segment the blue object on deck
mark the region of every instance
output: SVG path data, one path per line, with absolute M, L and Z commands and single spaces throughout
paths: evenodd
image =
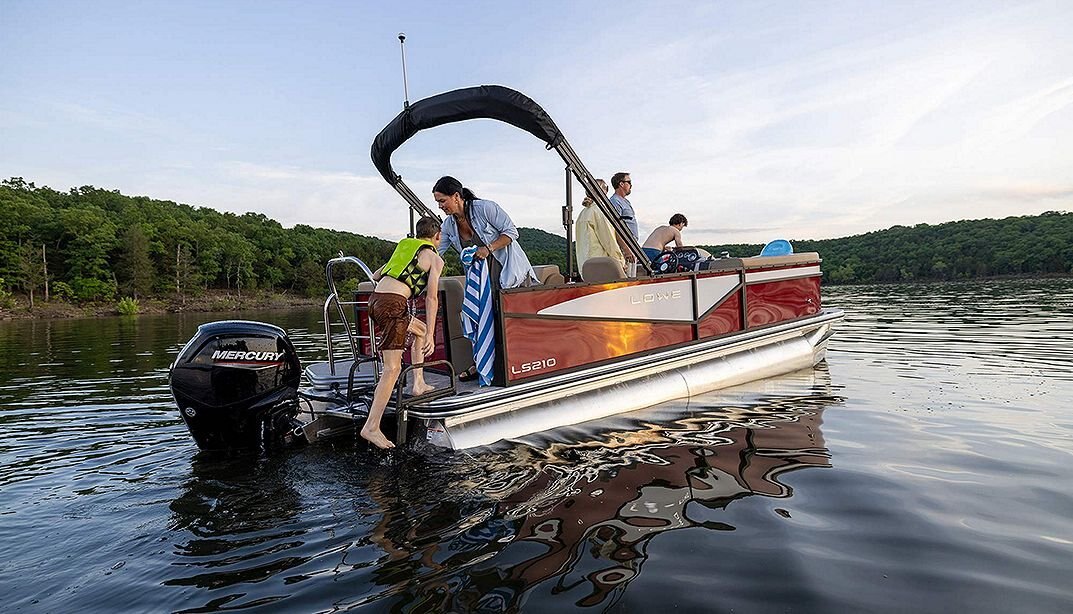
M 793 248 L 789 241 L 782 239 L 777 239 L 769 242 L 764 246 L 759 255 L 762 256 L 781 256 L 793 254 Z

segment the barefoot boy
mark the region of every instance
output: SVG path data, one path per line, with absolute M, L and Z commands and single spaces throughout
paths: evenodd
M 380 422 L 388 401 L 402 370 L 402 354 L 412 333 L 411 361 L 417 365 L 434 350 L 436 316 L 438 309 L 438 285 L 444 262 L 435 249 L 440 240 L 440 222 L 431 216 L 418 220 L 415 229 L 416 238 L 405 238 L 400 241 L 388 262 L 372 276 L 377 285 L 369 300 L 369 309 L 380 340 L 379 348 L 383 357 L 383 373 L 376 387 L 366 423 L 361 431 L 361 436 L 378 447 L 386 449 L 396 447 L 380 430 Z M 426 291 L 426 323 L 411 316 L 407 304 L 408 299 Z M 416 369 L 412 394 L 419 395 L 431 390 L 424 380 L 423 370 Z

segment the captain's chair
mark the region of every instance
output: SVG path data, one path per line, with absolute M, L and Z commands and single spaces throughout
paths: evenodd
M 558 265 L 533 265 L 533 269 L 541 285 L 546 286 L 555 286 L 562 285 L 566 282 L 564 276 L 560 273 Z
M 585 260 L 582 266 L 581 274 L 583 281 L 591 283 L 604 283 L 622 280 L 627 277 L 624 270 L 617 260 L 604 256 L 597 256 Z

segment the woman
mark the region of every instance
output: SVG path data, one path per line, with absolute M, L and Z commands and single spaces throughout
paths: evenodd
M 475 246 L 474 260 L 487 260 L 489 266 L 489 278 L 502 289 L 526 286 L 538 280 L 528 259 L 517 240 L 519 233 L 513 222 L 503 209 L 494 201 L 478 199 L 474 193 L 453 177 L 445 176 L 437 181 L 433 188 L 433 195 L 439 207 L 447 216 L 442 225 L 438 251 L 442 255 L 451 246 L 461 254 L 464 248 Z M 479 378 L 475 365 L 458 375 L 459 381 L 467 381 Z M 496 352 L 494 371 L 500 371 L 502 355 Z
M 499 271 L 498 276 L 492 275 L 503 289 L 525 286 L 538 281 L 529 261 L 517 240 L 519 235 L 517 228 L 504 210 L 494 201 L 478 199 L 474 193 L 453 177 L 443 176 L 433 187 L 433 195 L 439 207 L 447 216 L 442 225 L 438 252 L 442 255 L 451 246 L 460 253 L 465 246 L 479 246 L 473 258 L 484 259 L 493 256 L 490 262 L 493 272 Z

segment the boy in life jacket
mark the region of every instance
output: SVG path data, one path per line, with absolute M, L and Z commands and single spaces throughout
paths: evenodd
M 435 328 L 438 300 L 439 281 L 444 262 L 435 249 L 440 240 L 440 221 L 431 217 L 423 217 L 416 223 L 415 230 L 416 238 L 405 238 L 400 241 L 388 262 L 372 275 L 377 284 L 369 300 L 369 310 L 379 337 L 379 348 L 383 357 L 383 373 L 375 389 L 367 420 L 360 433 L 363 438 L 380 448 L 386 449 L 396 447 L 380 430 L 380 420 L 401 373 L 403 352 L 412 339 L 411 359 L 414 364 L 418 364 L 435 349 Z M 411 315 L 407 301 L 426 291 L 426 322 L 422 322 Z M 413 395 L 420 395 L 433 389 L 424 380 L 423 370 L 414 370 Z

